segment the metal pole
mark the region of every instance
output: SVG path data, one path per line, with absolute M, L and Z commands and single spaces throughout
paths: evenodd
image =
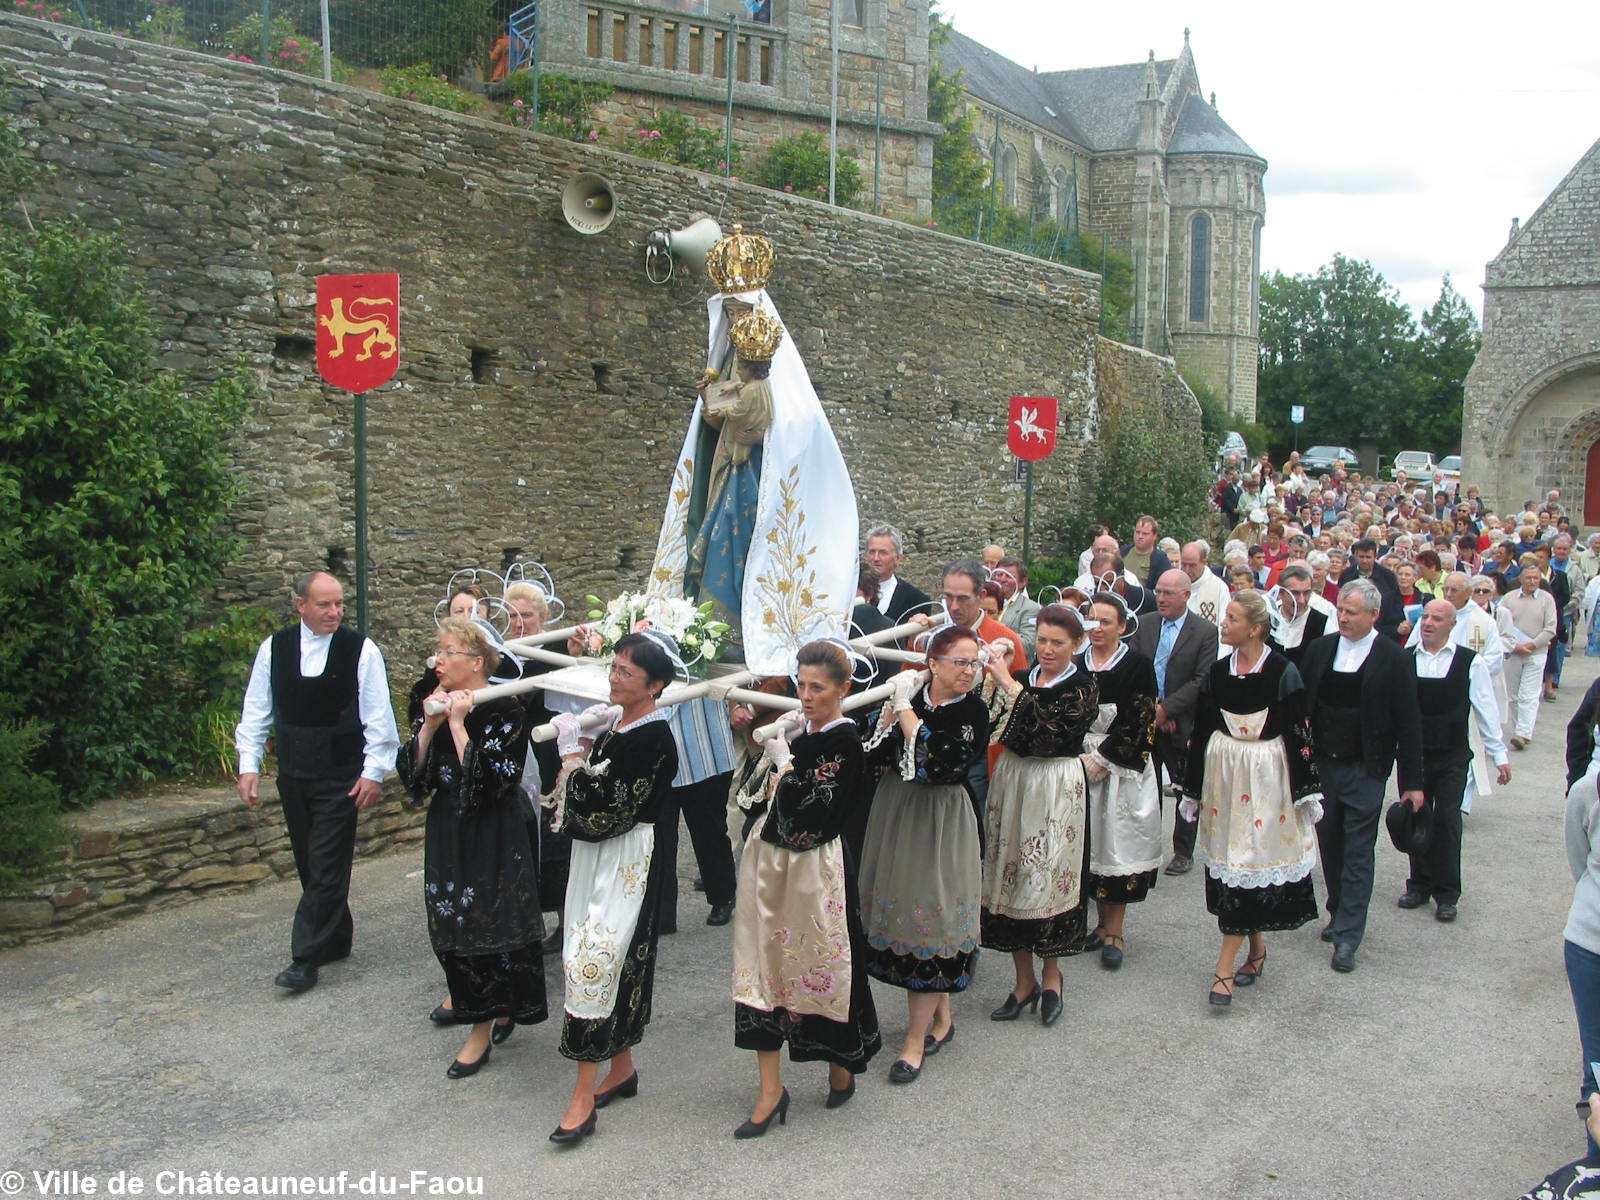
M 1033 464 L 1030 460 L 1025 465 L 1024 494 L 1024 513 L 1022 539 L 1022 557 L 1025 564 L 1031 561 L 1031 529 L 1034 482 Z
M 1099 323 L 1099 331 L 1103 336 L 1105 329 L 1106 305 L 1106 283 L 1105 278 L 1106 274 L 1107 252 L 1106 239 L 1102 237 L 1102 250 L 1100 267 L 1101 287 L 1101 301 Z
M 882 140 L 883 84 L 883 61 L 880 57 L 877 63 L 876 82 L 876 101 L 874 167 L 874 213 L 881 216 L 881 174 Z
M 542 11 L 542 6 L 536 6 L 530 44 L 530 55 L 529 68 L 531 80 L 530 114 L 531 128 L 537 130 L 540 117 L 540 66 Z
M 737 25 L 738 19 L 736 14 L 730 14 L 730 22 L 726 62 L 727 88 L 725 128 L 725 154 L 724 158 L 725 178 L 731 177 L 733 161 L 734 111 L 734 86 L 736 66 Z
M 329 10 L 329 0 L 321 0 L 320 7 L 322 42 L 323 74 L 325 82 L 333 82 L 330 19 Z
M 838 130 L 837 126 L 838 110 L 839 44 L 839 0 L 830 0 L 830 39 L 831 75 L 828 203 L 833 206 L 836 202 L 836 168 L 838 144 Z
M 369 630 L 368 601 L 366 424 L 365 393 L 357 393 L 355 399 L 355 543 L 356 565 L 357 621 L 359 633 L 365 638 Z
M 271 41 L 270 0 L 261 0 L 260 27 L 260 53 L 259 62 L 263 65 L 269 65 Z

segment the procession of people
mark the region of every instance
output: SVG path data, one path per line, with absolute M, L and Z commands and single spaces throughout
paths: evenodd
M 1209 542 L 1164 540 L 1150 515 L 1119 531 L 1101 527 L 1061 585 L 1030 590 L 1029 565 L 994 544 L 943 565 L 926 593 L 905 577 L 906 539 L 886 521 L 862 528 L 839 449 L 766 287 L 772 248 L 736 229 L 712 251 L 709 355 L 650 575 L 652 601 L 702 604 L 729 633 L 719 685 L 683 635 L 643 618 L 608 642 L 588 623 L 566 627 L 565 657 L 528 651 L 550 616 L 549 588 L 508 581 L 498 594 L 452 583 L 435 617 L 435 653 L 412 691 L 402 746 L 378 647 L 343 627 L 340 583 L 321 571 L 296 582 L 298 621 L 261 644 L 238 730 L 241 797 L 254 805 L 267 734 L 275 730 L 279 781 L 303 890 L 281 988 L 302 993 L 352 947 L 349 883 L 356 818 L 391 769 L 427 817 L 421 899 L 447 997 L 427 1016 L 465 1032 L 445 1074 L 470 1079 L 508 1037 L 561 1005 L 560 1053 L 575 1063 L 573 1090 L 549 1140 L 576 1147 L 596 1131 L 600 1111 L 645 1089 L 633 1052 L 649 1030 L 659 941 L 677 930 L 677 818 L 688 822 L 713 927 L 731 926 L 728 1007 L 733 1045 L 756 1054 L 749 1117 L 732 1132 L 743 1141 L 786 1125 L 798 1076 L 780 1061 L 827 1063 L 826 1108 L 848 1105 L 890 1036 L 889 1084 L 912 1086 L 958 1035 L 951 1000 L 978 982 L 983 950 L 1011 956 L 1010 990 L 996 997 L 990 1020 L 1057 1026 L 1070 1004 L 1069 962 L 1086 954 L 1104 970 L 1153 975 L 1166 968 L 1140 938 L 1140 908 L 1162 881 L 1197 869 L 1221 940 L 1209 983 L 1193 997 L 1219 1014 L 1266 989 L 1269 942 L 1317 920 L 1319 863 L 1332 970 L 1354 972 L 1366 931 L 1382 827 L 1408 856 L 1409 878 L 1395 904 L 1455 922 L 1469 893 L 1461 868 L 1462 813 L 1511 779 L 1510 755 L 1535 738 L 1539 705 L 1560 683 L 1561 655 L 1596 605 L 1597 546 L 1575 551 L 1555 494 L 1537 511 L 1501 521 L 1470 492 L 1445 509 L 1402 480 L 1381 486 L 1338 468 L 1320 485 L 1298 467 L 1226 466 L 1212 502 L 1243 517 L 1215 562 Z M 879 1014 L 872 981 L 905 993 L 904 1015 Z M 798 559 L 811 583 L 773 582 Z M 589 672 L 589 692 L 551 667 Z M 1574 794 L 1600 776 L 1580 762 Z

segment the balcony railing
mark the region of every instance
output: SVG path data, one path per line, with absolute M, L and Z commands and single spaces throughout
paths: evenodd
M 623 2 L 591 2 L 586 4 L 586 57 L 598 65 L 635 66 L 722 82 L 728 79 L 731 41 L 733 78 L 736 83 L 778 89 L 787 34 L 763 24 L 688 14 L 671 9 Z

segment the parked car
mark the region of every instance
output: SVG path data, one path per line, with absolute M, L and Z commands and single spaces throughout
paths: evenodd
M 1307 473 L 1314 476 L 1329 474 L 1337 463 L 1341 463 L 1347 471 L 1359 468 L 1359 458 L 1355 451 L 1347 447 L 1318 445 L 1311 447 L 1301 455 L 1300 461 Z
M 1396 455 L 1392 462 L 1390 471 L 1391 479 L 1397 479 L 1400 472 L 1404 472 L 1409 481 L 1431 483 L 1435 468 L 1435 462 L 1431 453 L 1422 451 L 1403 451 Z
M 1449 455 L 1438 461 L 1435 474 L 1443 474 L 1447 481 L 1459 484 L 1461 476 L 1461 455 Z
M 1226 435 L 1217 451 L 1217 466 L 1219 470 L 1228 463 L 1231 458 L 1236 460 L 1235 465 L 1242 467 L 1248 464 L 1248 450 L 1243 436 L 1236 431 L 1230 431 Z

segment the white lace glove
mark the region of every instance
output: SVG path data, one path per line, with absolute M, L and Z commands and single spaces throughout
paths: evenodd
M 602 703 L 589 706 L 581 715 L 581 719 L 588 731 L 585 735 L 592 737 L 614 728 L 620 719 L 623 711 L 620 705 Z
M 582 721 L 578 715 L 570 713 L 559 713 L 553 717 L 551 723 L 556 728 L 556 743 L 559 756 L 563 758 L 580 753 L 582 749 L 581 743 L 583 738 Z
M 1198 819 L 1199 811 L 1199 803 L 1194 797 L 1185 796 L 1179 802 L 1178 811 L 1184 821 L 1192 823 Z
M 925 671 L 906 670 L 899 673 L 890 681 L 891 693 L 889 700 L 895 716 L 912 708 L 913 697 L 925 683 L 928 677 Z
M 763 756 L 780 772 L 790 765 L 793 755 L 787 741 L 787 729 L 780 727 L 763 743 Z
M 1320 793 L 1313 793 L 1294 802 L 1294 807 L 1305 815 L 1311 824 L 1320 823 L 1324 815 Z

